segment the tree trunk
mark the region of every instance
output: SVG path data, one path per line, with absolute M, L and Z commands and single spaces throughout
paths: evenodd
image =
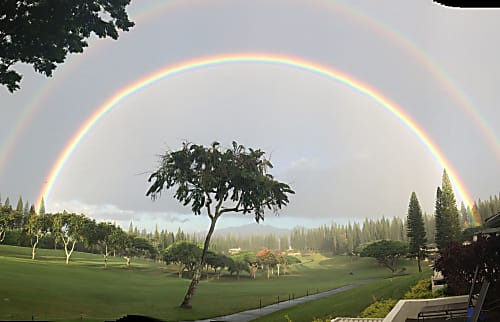
M 0 243 L 3 242 L 3 241 L 5 237 L 6 232 L 2 230 L 1 232 L 0 230 Z
M 37 246 L 39 241 L 39 237 L 40 236 L 36 235 L 36 240 L 34 244 L 33 243 L 32 252 L 32 260 L 34 260 L 35 259 L 36 249 Z
M 105 269 L 107 268 L 108 254 L 109 256 L 107 244 L 105 244 L 104 262 L 104 265 Z
M 73 241 L 72 244 L 71 250 L 68 253 L 68 247 L 67 247 L 69 243 L 69 238 L 66 242 L 63 238 L 64 245 L 66 256 L 66 264 L 69 264 L 69 259 L 72 254 L 73 253 L 76 242 L 76 240 Z
M 199 263 L 198 262 L 194 271 L 193 277 L 186 294 L 183 301 L 180 306 L 182 308 L 192 308 L 191 301 L 194 295 L 200 280 L 201 272 L 205 260 L 209 245 L 211 237 L 215 228 L 216 222 L 220 214 L 216 213 L 211 219 L 210 227 L 205 240 L 201 258 Z
M 422 273 L 421 260 L 421 256 L 420 251 L 417 256 L 418 269 L 420 273 L 421 271 Z

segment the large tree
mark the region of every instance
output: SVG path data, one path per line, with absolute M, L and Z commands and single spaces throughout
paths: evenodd
M 234 142 L 231 148 L 221 150 L 219 142 L 214 142 L 210 147 L 184 142 L 182 148 L 177 151 L 168 151 L 161 156 L 160 166 L 149 178 L 149 182 L 154 181 L 145 195 L 156 199 L 164 188 L 168 189 L 177 186 L 174 197 L 186 206 L 190 205 L 194 214 L 199 215 L 204 209 L 210 220 L 210 225 L 205 240 L 201 257 L 181 306 L 185 308 L 191 308 L 191 300 L 199 283 L 201 272 L 217 220 L 225 213 L 235 212 L 244 214 L 253 213 L 255 220 L 259 222 L 264 219 L 265 208 L 276 211 L 289 203 L 288 194 L 294 193 L 290 186 L 274 179 L 272 175 L 266 172 L 268 168 L 272 168 L 272 164 L 264 157 L 265 153 L 259 149 L 246 148 Z
M 394 274 L 398 267 L 398 259 L 403 256 L 407 255 L 408 251 L 408 247 L 406 243 L 401 241 L 387 240 L 382 240 L 368 244 L 361 252 L 360 255 L 362 257 L 372 257 L 376 259 L 380 264 L 386 267 Z
M 451 183 L 446 171 L 444 169 L 442 179 L 442 186 L 437 188 L 435 212 L 436 230 L 436 243 L 439 250 L 443 250 L 451 242 L 456 241 L 460 241 L 461 237 L 461 231 L 459 213 L 456 202 Z
M 426 234 L 421 208 L 416 194 L 415 192 L 412 192 L 410 199 L 408 210 L 407 221 L 407 234 L 409 245 L 409 251 L 410 255 L 417 257 L 417 260 L 419 272 L 422 272 L 421 264 L 421 260 L 424 254 L 424 249 L 427 243 Z
M 81 53 L 88 45 L 87 40 L 93 33 L 100 38 L 110 37 L 114 39 L 118 39 L 118 30 L 127 31 L 135 24 L 129 20 L 125 9 L 129 4 L 131 0 L 52 0 L 48 1 L 34 0 L 30 1 L 5 0 L 1 1 L 0 17 L 0 84 L 4 85 L 11 93 L 19 88 L 19 83 L 22 77 L 17 71 L 11 69 L 18 63 L 30 64 L 38 72 L 50 77 L 57 64 L 63 63 L 68 53 Z

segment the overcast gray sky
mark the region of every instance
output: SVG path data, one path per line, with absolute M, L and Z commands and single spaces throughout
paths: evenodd
M 283 57 L 294 57 L 343 72 L 370 86 L 401 107 L 425 132 L 451 164 L 473 200 L 500 193 L 500 153 L 499 142 L 500 98 L 497 87 L 500 82 L 499 46 L 500 10 L 461 10 L 444 8 L 429 1 L 261 1 L 141 0 L 132 2 L 128 12 L 137 25 L 117 40 L 92 40 L 83 55 L 71 55 L 50 79 L 37 74 L 29 66 L 18 66 L 24 75 L 20 90 L 12 94 L 0 87 L 0 153 L 0 191 L 3 201 L 8 195 L 14 205 L 20 195 L 33 204 L 48 178 L 50 170 L 69 140 L 96 110 L 121 89 L 158 70 L 195 59 L 220 55 L 260 53 Z M 425 212 L 432 213 L 436 187 L 440 184 L 443 167 L 409 128 L 370 97 L 343 83 L 321 75 L 284 65 L 246 62 L 203 67 L 165 78 L 129 96 L 96 123 L 70 156 L 46 199 L 46 211 L 66 210 L 85 214 L 98 220 L 114 221 L 126 228 L 130 222 L 150 230 L 157 223 L 160 229 L 198 231 L 207 228 L 207 217 L 196 217 L 176 202 L 168 192 L 155 202 L 145 197 L 148 172 L 156 168 L 159 152 L 180 147 L 183 140 L 206 144 L 216 140 L 228 147 L 233 139 L 246 146 L 260 148 L 269 153 L 276 177 L 291 184 L 296 193 L 278 218 L 269 212 L 264 223 L 288 228 L 300 225 L 310 227 L 337 222 L 406 215 L 410 193 L 415 190 Z M 227 215 L 217 226 L 223 227 L 252 222 L 252 218 Z

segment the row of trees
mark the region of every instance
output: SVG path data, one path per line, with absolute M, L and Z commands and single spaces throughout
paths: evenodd
M 218 278 L 222 269 L 227 268 L 231 275 L 235 274 L 239 280 L 240 273 L 246 271 L 254 280 L 256 277 L 256 271 L 260 268 L 266 268 L 268 280 L 276 268 L 277 276 L 280 276 L 282 267 L 285 274 L 288 266 L 292 264 L 301 262 L 295 256 L 290 256 L 283 252 L 270 250 L 266 248 L 258 252 L 250 251 L 246 251 L 235 254 L 228 255 L 212 250 L 208 250 L 204 264 L 207 275 L 210 269 Z M 166 248 L 162 253 L 162 260 L 168 264 L 175 264 L 178 268 L 178 275 L 180 279 L 185 271 L 191 275 L 195 273 L 196 265 L 202 253 L 202 244 L 190 241 L 182 240 L 174 243 Z
M 275 250 L 285 250 L 290 247 L 302 251 L 317 251 L 326 252 L 336 255 L 347 254 L 357 250 L 360 245 L 373 241 L 385 239 L 389 240 L 408 241 L 407 226 L 412 224 L 409 217 L 405 218 L 395 217 L 391 219 L 383 217 L 379 219 L 365 219 L 361 222 L 355 222 L 344 225 L 334 223 L 311 229 L 299 228 L 293 229 L 289 235 L 281 235 L 273 234 L 242 236 L 229 234 L 223 235 L 215 235 L 212 239 L 212 249 L 226 253 L 230 249 L 236 247 L 246 250 L 257 251 L 263 248 Z M 29 246 L 30 237 L 20 231 L 27 221 L 29 216 L 35 214 L 34 206 L 24 201 L 22 197 L 18 197 L 17 206 L 13 209 L 8 196 L 3 203 L 0 196 L 0 241 L 4 240 L 7 229 L 10 233 L 4 242 L 12 245 Z M 160 230 L 156 227 L 152 232 L 148 232 L 144 229 L 140 229 L 131 222 L 128 228 L 128 234 L 144 238 L 159 252 L 175 242 L 182 240 L 197 242 L 202 241 L 200 235 L 188 233 L 179 228 L 175 231 Z M 434 245 L 436 231 L 435 216 L 422 213 L 427 245 Z M 499 195 L 490 197 L 484 201 L 476 201 L 480 209 L 490 209 L 489 212 L 494 213 L 500 211 Z M 45 235 L 38 247 L 62 247 L 62 241 L 52 235 Z M 418 201 L 417 196 L 412 194 L 410 201 L 414 206 L 409 205 L 408 214 Z M 460 230 L 467 229 L 469 220 L 460 220 Z M 86 251 L 84 243 L 76 243 L 76 250 Z M 459 218 L 464 218 L 461 210 Z M 418 212 L 422 212 L 418 204 Z
M 130 256 L 138 256 L 150 258 L 156 258 L 158 253 L 151 243 L 149 239 L 126 233 L 119 227 L 109 222 L 98 222 L 84 215 L 65 212 L 52 214 L 48 213 L 36 214 L 32 208 L 26 213 L 18 208 L 14 209 L 7 202 L 0 206 L 0 230 L 1 240 L 7 244 L 23 246 L 30 246 L 32 259 L 35 259 L 37 250 L 41 244 L 47 248 L 51 246 L 57 248 L 59 244 L 65 250 L 67 265 L 78 244 L 79 250 L 83 251 L 103 254 L 105 267 L 107 265 L 109 254 L 124 256 L 129 264 Z

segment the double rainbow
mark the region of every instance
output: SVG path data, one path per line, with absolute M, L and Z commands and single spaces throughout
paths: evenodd
M 209 57 L 196 59 L 165 67 L 138 80 L 120 90 L 94 112 L 71 138 L 58 156 L 49 173 L 47 180 L 39 192 L 38 204 L 44 196 L 46 203 L 49 198 L 52 189 L 68 159 L 81 141 L 97 122 L 113 109 L 119 106 L 119 103 L 140 90 L 157 81 L 173 75 L 183 73 L 200 68 L 217 65 L 239 63 L 254 63 L 277 64 L 318 74 L 349 86 L 372 99 L 404 124 L 422 143 L 438 163 L 445 168 L 458 195 L 466 205 L 472 207 L 473 201 L 453 167 L 421 127 L 406 114 L 402 108 L 368 85 L 341 71 L 302 59 L 283 55 L 265 54 L 250 54 L 244 53 Z M 481 222 L 475 213 L 472 219 L 475 223 Z

